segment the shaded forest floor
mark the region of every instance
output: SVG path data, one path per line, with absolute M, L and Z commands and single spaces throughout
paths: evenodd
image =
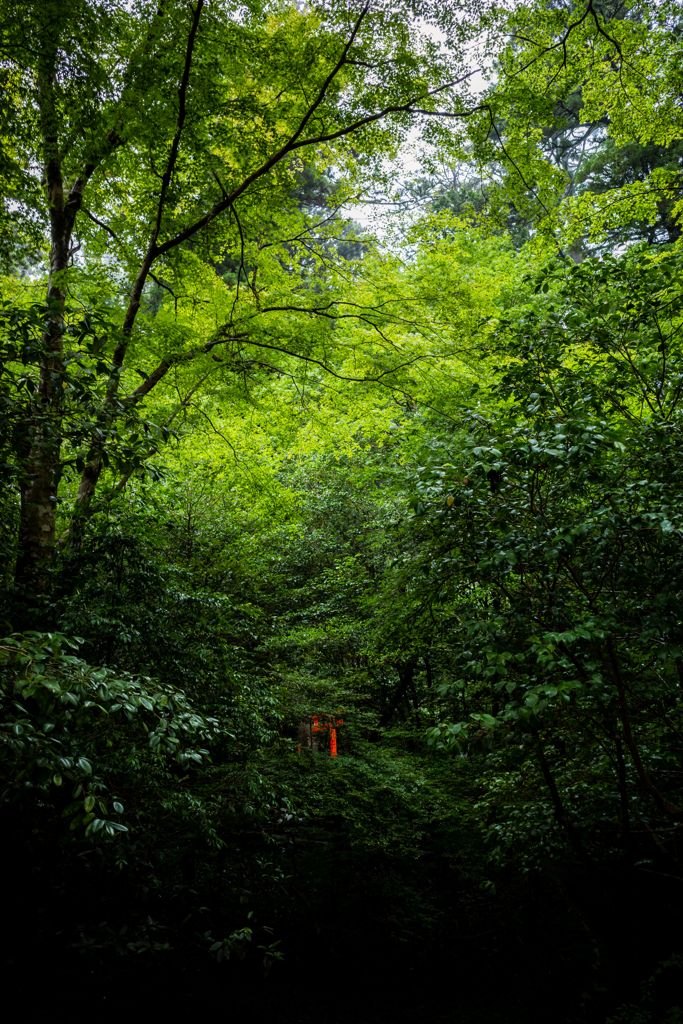
M 331 846 L 303 857 L 299 870 L 306 880 L 306 906 L 285 905 L 277 930 L 286 957 L 264 972 L 261 956 L 251 947 L 247 956 L 219 964 L 191 938 L 203 927 L 196 905 L 197 892 L 189 888 L 158 909 L 159 917 L 183 917 L 175 949 L 121 957 L 112 950 L 78 953 L 49 935 L 56 922 L 42 924 L 36 943 L 36 920 L 24 887 L 14 889 L 15 913 L 24 908 L 5 934 L 5 991 L 22 990 L 24 1009 L 12 1018 L 24 1022 L 147 1019 L 278 1020 L 290 1024 L 386 1024 L 397 1021 L 462 1022 L 466 1024 L 523 1024 L 527 1021 L 596 1024 L 611 1020 L 646 1024 L 681 1020 L 672 1008 L 683 992 L 680 964 L 661 967 L 649 989 L 642 985 L 681 944 L 681 896 L 672 900 L 671 886 L 665 878 L 639 872 L 590 871 L 571 861 L 551 865 L 534 879 L 505 878 L 495 894 L 480 895 L 444 864 L 423 865 L 444 912 L 438 934 L 403 933 L 385 899 L 373 898 L 374 866 Z M 55 901 L 41 916 L 63 915 L 65 924 L 70 908 Z M 350 880 L 364 870 L 364 886 L 351 891 Z M 337 885 L 330 885 L 330 861 L 338 863 Z

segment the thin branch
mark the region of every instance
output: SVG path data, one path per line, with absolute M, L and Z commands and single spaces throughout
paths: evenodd
M 290 140 L 289 145 L 293 148 L 315 111 L 323 101 L 331 84 L 345 63 L 349 51 L 360 29 L 362 22 L 369 10 L 369 0 L 367 1 L 355 23 L 348 40 L 336 64 L 330 72 L 321 87 L 315 100 L 310 106 Z
M 329 214 L 321 220 L 314 224 L 305 226 L 298 234 L 289 238 L 279 239 L 275 242 L 268 242 L 259 246 L 259 251 L 264 251 L 269 248 L 276 246 L 284 245 L 303 240 L 305 236 L 327 224 L 334 219 L 342 208 L 343 203 L 332 208 Z
M 617 689 L 619 713 L 623 727 L 626 743 L 631 753 L 638 777 L 646 790 L 650 793 L 659 807 L 672 818 L 683 818 L 683 811 L 664 796 L 660 792 L 651 780 L 644 767 L 632 731 L 625 688 L 612 638 L 607 640 L 607 648 L 609 653 L 611 673 Z
M 152 279 L 159 287 L 163 288 L 169 292 L 173 297 L 177 305 L 178 297 L 171 287 L 161 279 L 154 274 L 150 269 L 149 275 Z
M 193 18 L 188 37 L 183 71 L 178 91 L 178 111 L 176 132 L 170 150 L 166 168 L 163 175 L 157 208 L 156 221 L 149 248 L 154 248 L 160 231 L 162 214 L 166 196 L 177 160 L 180 142 L 186 116 L 186 99 L 196 35 L 204 4 L 204 0 L 197 0 L 197 6 L 193 13 Z
M 223 185 L 218 176 L 217 172 L 213 168 L 211 171 L 212 175 L 219 186 L 219 187 L 224 198 L 227 198 L 227 193 Z
M 64 208 L 70 231 L 73 226 L 77 215 L 82 206 L 83 195 L 87 184 L 103 157 L 121 145 L 123 141 L 116 130 L 112 129 L 107 135 L 103 146 L 96 159 L 91 159 L 84 167 L 80 175 L 74 182 L 69 192 Z
M 190 399 L 201 385 L 207 380 L 211 371 L 201 378 L 193 387 L 185 398 L 176 407 L 169 417 L 164 422 L 163 427 L 169 427 L 177 415 L 181 410 L 191 404 Z M 133 474 L 135 467 L 131 467 L 116 484 L 111 492 L 105 495 L 102 499 L 102 503 L 109 503 L 116 495 L 122 491 Z M 145 461 L 157 454 L 158 450 L 156 447 L 151 449 L 145 457 Z M 68 536 L 68 531 L 60 541 L 61 544 Z
M 249 339 L 248 344 L 253 347 L 266 349 L 290 356 L 306 363 L 316 365 L 335 378 L 351 382 L 362 383 L 373 383 L 380 382 L 383 378 L 420 360 L 433 357 L 426 355 L 419 355 L 394 366 L 375 377 L 352 377 L 339 374 L 322 361 L 309 356 L 293 352 L 283 347 L 263 342 L 257 342 Z M 399 388 L 395 390 L 403 390 Z
M 175 353 L 164 358 L 142 384 L 127 396 L 124 401 L 131 403 L 136 403 L 146 396 L 166 374 L 172 366 L 191 361 L 199 356 L 211 352 L 218 344 L 225 344 L 231 341 L 246 341 L 246 335 L 222 335 L 201 346 L 184 353 Z
M 230 448 L 232 450 L 235 462 L 239 464 L 241 460 L 239 458 L 236 450 L 233 444 L 215 425 L 205 410 L 195 403 L 191 403 L 191 407 L 197 411 L 206 419 L 214 433 L 222 439 Z
M 515 160 L 511 157 L 506 148 L 494 119 L 492 109 L 487 106 L 491 126 L 496 135 L 500 146 L 505 157 L 514 168 L 526 188 L 528 189 L 545 212 L 547 217 L 550 218 L 550 212 L 534 188 L 526 180 L 521 170 Z M 561 247 L 555 238 L 555 234 L 551 231 L 552 236 L 561 258 L 564 259 L 565 255 Z
M 249 282 L 244 263 L 245 245 L 243 230 L 237 210 L 233 203 L 230 203 L 230 211 L 234 214 L 240 238 L 240 263 L 238 268 L 236 288 L 230 314 L 230 322 L 232 323 L 235 307 L 239 299 L 240 285 L 242 273 L 243 273 L 249 287 Z
M 85 207 L 81 208 L 88 218 L 99 227 L 104 230 L 120 245 L 123 245 L 117 234 L 113 231 L 109 225 L 95 217 L 90 210 Z

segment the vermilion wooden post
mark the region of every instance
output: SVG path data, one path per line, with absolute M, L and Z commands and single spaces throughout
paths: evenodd
M 331 728 L 330 733 L 330 751 L 331 757 L 337 757 L 336 729 Z

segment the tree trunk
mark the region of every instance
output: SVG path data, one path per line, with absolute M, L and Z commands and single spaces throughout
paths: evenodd
M 625 686 L 621 673 L 619 663 L 613 642 L 610 638 L 607 642 L 607 648 L 609 653 L 611 673 L 617 689 L 619 715 L 622 724 L 625 742 L 630 752 L 639 778 L 645 789 L 651 794 L 659 808 L 672 818 L 679 819 L 683 817 L 683 810 L 663 795 L 653 783 L 645 769 L 632 731 Z
M 399 684 L 379 720 L 379 728 L 384 727 L 388 725 L 392 718 L 400 703 L 403 699 L 412 683 L 415 669 L 415 663 L 411 663 L 397 667 L 399 678 Z
M 542 746 L 539 745 L 539 763 L 550 794 L 553 805 L 555 818 L 565 831 L 572 846 L 581 859 L 587 859 L 587 854 L 577 830 L 568 817 L 561 800 L 561 798 L 544 752 Z
M 118 369 L 123 366 L 136 318 L 140 308 L 143 293 L 152 265 L 160 252 L 158 245 L 166 196 L 176 164 L 186 115 L 186 101 L 197 32 L 206 0 L 197 0 L 196 7 L 191 9 L 192 17 L 188 33 L 183 73 L 178 89 L 178 109 L 176 130 L 163 176 L 157 205 L 156 218 L 149 242 L 146 255 L 141 265 L 131 293 L 122 328 L 121 340 L 114 353 L 113 363 Z M 73 553 L 81 547 L 86 521 L 103 467 L 102 452 L 95 454 L 85 467 L 79 487 L 73 516 L 71 521 L 69 549 Z M 110 407 L 118 391 L 119 380 L 116 376 L 107 395 L 107 403 Z M 158 14 L 162 15 L 164 10 L 160 6 Z
M 72 254 L 72 238 L 75 221 L 82 204 L 85 187 L 102 157 L 120 145 L 122 141 L 115 128 L 91 145 L 83 166 L 69 187 L 65 186 L 60 149 L 61 115 L 56 98 L 56 71 L 62 26 L 55 18 L 47 22 L 35 88 L 42 140 L 44 179 L 50 224 L 50 260 L 46 303 L 48 307 L 41 359 L 39 387 L 27 421 L 27 455 L 23 466 L 18 551 L 15 579 L 27 594 L 48 592 L 55 545 L 57 490 L 61 473 L 61 443 L 63 407 L 63 341 L 66 294 L 66 275 Z
M 44 166 L 50 221 L 50 264 L 47 294 L 48 313 L 40 366 L 39 387 L 32 404 L 28 425 L 28 451 L 21 488 L 21 501 L 16 582 L 30 593 L 45 593 L 49 588 L 51 567 L 54 551 L 57 489 L 60 471 L 62 396 L 64 305 L 65 301 L 64 276 L 69 263 L 73 215 L 65 202 L 59 147 L 58 117 L 54 100 L 54 74 L 56 46 L 52 46 L 48 68 L 38 76 L 36 91 L 43 138 Z
M 618 725 L 615 724 L 615 744 L 617 761 L 618 777 L 618 784 L 620 799 L 620 804 L 622 819 L 624 845 L 627 852 L 630 851 L 631 841 L 630 818 L 629 814 L 626 771 L 623 753 L 621 738 L 618 731 Z

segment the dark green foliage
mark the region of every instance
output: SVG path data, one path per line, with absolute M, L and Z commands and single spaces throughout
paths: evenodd
M 567 272 L 559 269 L 552 299 L 505 327 L 500 337 L 507 360 L 497 392 L 504 404 L 495 422 L 475 413 L 456 459 L 420 482 L 421 511 L 436 531 L 430 553 L 430 589 L 453 602 L 458 625 L 449 639 L 459 681 L 441 690 L 474 705 L 468 720 L 432 727 L 431 742 L 487 753 L 496 774 L 483 806 L 499 860 L 516 852 L 530 864 L 567 840 L 582 858 L 618 857 L 663 870 L 677 840 L 683 779 L 680 690 L 682 565 L 679 469 L 683 448 L 679 407 L 683 369 L 680 334 L 682 305 L 677 255 L 657 257 L 637 251 L 618 260 L 589 261 Z M 541 293 L 553 282 L 553 272 L 539 281 Z M 538 790 L 547 792 L 543 809 L 538 803 Z
M 658 169 L 678 174 L 678 183 L 662 191 L 661 201 L 657 204 L 657 218 L 654 222 L 634 220 L 628 224 L 616 226 L 608 232 L 604 244 L 610 250 L 625 242 L 645 240 L 649 245 L 660 243 L 674 243 L 680 238 L 681 228 L 674 214 L 674 208 L 681 195 L 680 169 L 683 158 L 683 142 L 677 140 L 667 147 L 659 146 L 652 143 L 645 145 L 633 143 L 619 147 L 608 137 L 588 155 L 579 166 L 574 177 L 574 187 L 577 193 L 586 191 L 598 194 L 609 192 L 635 182 L 645 182 Z

